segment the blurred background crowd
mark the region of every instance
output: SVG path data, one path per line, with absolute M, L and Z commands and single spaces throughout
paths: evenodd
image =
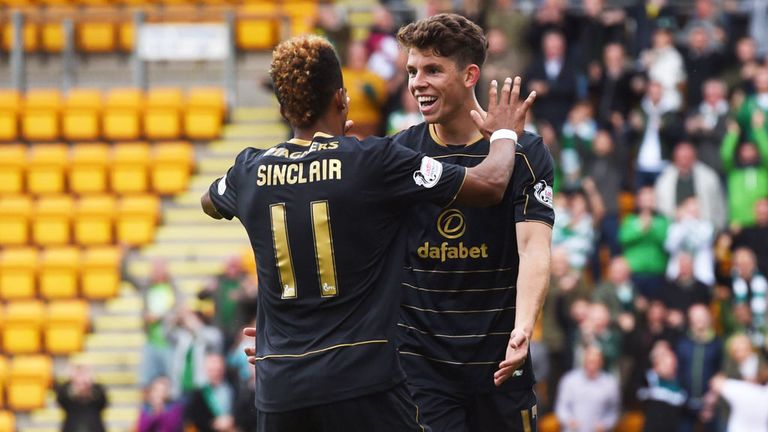
M 768 2 L 764 0 L 722 1 L 718 0 L 617 2 L 598 0 L 432 0 L 412 2 L 394 0 L 371 6 L 369 26 L 362 32 L 350 25 L 345 4 L 319 2 L 310 29 L 332 41 L 342 59 L 345 85 L 352 102 L 349 115 L 359 136 L 394 133 L 422 121 L 417 104 L 407 91 L 406 54 L 398 48 L 394 35 L 402 23 L 441 12 L 459 12 L 485 28 L 490 47 L 477 94 L 483 105 L 488 81 L 521 74 L 525 90 L 539 93 L 526 129 L 540 133 L 555 158 L 556 173 L 551 284 L 531 349 L 536 375 L 541 430 L 587 431 L 638 430 L 656 431 L 768 431 L 768 196 Z M 144 339 L 137 375 L 144 397 L 136 424 L 137 431 L 178 431 L 191 424 L 199 431 L 253 430 L 253 371 L 242 350 L 254 340 L 241 336 L 240 329 L 254 321 L 258 291 L 252 255 L 248 252 L 227 258 L 221 273 L 209 279 L 191 298 L 181 293 L 165 260 L 155 259 L 146 278 L 123 268 L 122 275 L 141 295 Z M 85 365 L 73 364 L 68 379 L 56 388 L 57 402 L 67 413 L 65 430 L 101 430 L 99 414 L 110 402 Z

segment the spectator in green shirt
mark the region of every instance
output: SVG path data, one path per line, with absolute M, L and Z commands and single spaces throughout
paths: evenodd
M 721 148 L 721 155 L 727 176 L 728 199 L 730 218 L 732 228 L 738 229 L 754 225 L 756 221 L 754 209 L 757 202 L 762 198 L 768 197 L 768 132 L 765 127 L 766 121 L 766 116 L 761 110 L 755 110 L 752 115 L 752 124 L 750 141 L 739 144 L 740 128 L 735 122 L 731 121 Z
M 632 280 L 641 295 L 649 299 L 657 299 L 661 294 L 660 290 L 664 283 L 664 276 L 668 257 L 664 247 L 669 222 L 667 218 L 655 212 L 655 195 L 652 187 L 643 187 L 638 191 L 636 201 L 638 211 L 625 217 L 620 225 L 619 238 L 626 259 L 632 272 Z
M 168 318 L 178 305 L 179 297 L 177 290 L 169 274 L 166 261 L 158 260 L 153 262 L 149 280 L 140 286 L 143 299 L 143 316 L 146 342 L 143 350 L 140 385 L 146 386 L 159 376 L 167 376 L 170 372 L 170 365 L 171 347 L 166 335 L 168 330 Z

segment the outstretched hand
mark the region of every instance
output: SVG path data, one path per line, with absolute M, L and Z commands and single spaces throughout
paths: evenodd
M 470 114 L 476 126 L 487 140 L 494 131 L 501 129 L 510 129 L 522 136 L 528 111 L 536 99 L 536 92 L 532 91 L 524 101 L 520 100 L 521 77 L 517 76 L 513 79 L 506 77 L 499 96 L 497 83 L 494 79 L 490 84 L 488 108 L 486 112 L 471 111 Z
M 499 365 L 499 369 L 494 373 L 494 384 L 498 386 L 514 375 L 515 371 L 521 368 L 525 362 L 527 357 L 529 345 L 529 339 L 522 330 L 514 329 L 511 333 L 507 346 L 505 358 Z

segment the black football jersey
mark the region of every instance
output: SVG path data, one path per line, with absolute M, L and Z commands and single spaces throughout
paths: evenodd
M 316 134 L 311 142 L 294 139 L 266 150 L 244 149 L 226 175 L 212 183 L 209 193 L 218 212 L 228 219 L 238 217 L 247 232 L 256 257 L 259 289 L 257 327 L 257 407 L 263 411 L 285 411 L 347 399 L 388 389 L 405 379 L 396 352 L 395 337 L 405 245 L 404 223 L 408 208 L 417 203 L 427 202 L 445 206 L 454 200 L 466 175 L 466 168 L 441 163 L 402 146 L 394 145 L 389 138 L 357 139 Z
M 515 227 L 518 222 L 534 221 L 551 225 L 555 222 L 552 202 L 553 158 L 539 136 L 526 132 L 519 138 L 513 174 L 501 204 L 488 208 L 472 208 L 454 205 L 444 208 L 432 205 L 417 206 L 410 211 L 403 281 L 403 296 L 399 320 L 400 354 L 409 380 L 418 385 L 437 386 L 449 391 L 467 391 L 482 392 L 494 390 L 493 374 L 505 356 L 506 345 L 515 322 L 516 290 L 519 260 Z M 432 126 L 422 123 L 396 135 L 395 141 L 440 161 L 470 167 L 479 164 L 488 154 L 490 142 L 478 136 L 477 142 L 464 146 L 447 146 L 441 143 Z M 522 389 L 531 387 L 535 381 L 530 360 L 502 385 L 502 389 Z

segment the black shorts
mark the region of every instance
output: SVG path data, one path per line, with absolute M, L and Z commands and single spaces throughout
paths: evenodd
M 432 432 L 423 423 L 419 409 L 413 401 L 404 383 L 387 391 L 341 401 L 283 412 L 258 412 L 257 432 Z
M 485 394 L 466 394 L 409 386 L 414 399 L 421 411 L 424 422 L 435 432 L 537 432 L 537 410 L 535 393 L 531 390 L 525 390 L 489 393 Z

